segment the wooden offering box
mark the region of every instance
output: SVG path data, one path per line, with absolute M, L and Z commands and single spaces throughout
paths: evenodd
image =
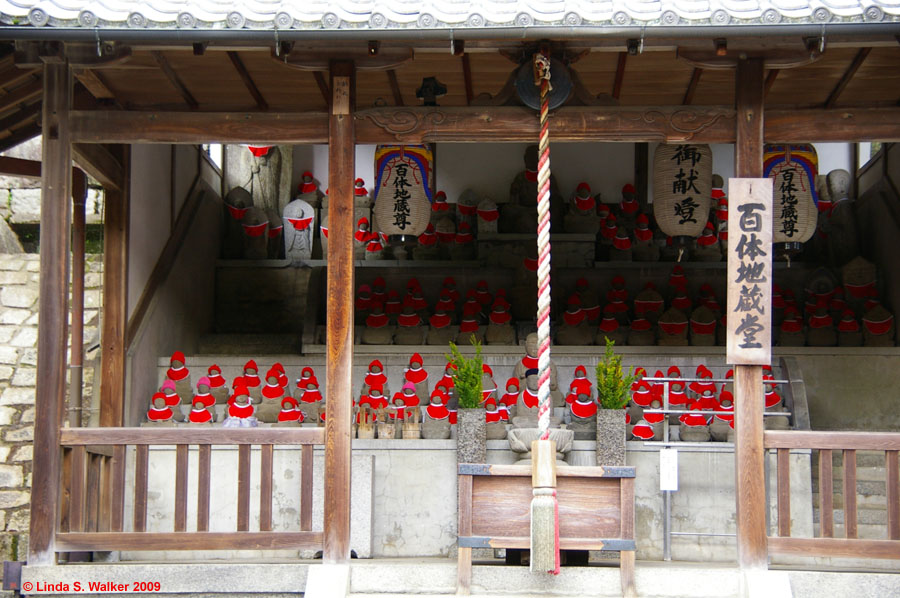
M 634 528 L 634 486 L 635 468 L 626 466 L 608 467 L 567 466 L 557 468 L 557 497 L 559 504 L 560 549 L 565 550 L 619 550 L 623 596 L 633 596 L 635 551 Z M 472 548 L 530 549 L 530 510 L 532 494 L 531 466 L 472 464 L 461 463 L 458 467 L 459 516 L 458 529 L 458 593 L 468 594 L 471 581 L 471 562 Z

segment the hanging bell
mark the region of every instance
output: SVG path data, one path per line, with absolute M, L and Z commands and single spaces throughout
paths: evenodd
M 552 88 L 549 94 L 549 109 L 554 109 L 565 103 L 571 93 L 573 86 L 568 67 L 559 59 L 551 58 L 550 65 L 550 84 Z M 531 56 L 521 64 L 516 75 L 515 84 L 516 92 L 523 103 L 532 109 L 539 110 L 541 105 L 540 86 L 534 83 L 534 69 Z

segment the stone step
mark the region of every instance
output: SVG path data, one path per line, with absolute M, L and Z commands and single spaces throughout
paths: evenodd
M 884 494 L 876 495 L 865 495 L 857 494 L 857 509 L 864 509 L 882 510 L 886 509 L 886 497 Z M 844 498 L 842 492 L 835 492 L 833 495 L 833 507 L 837 509 L 844 507 Z M 812 494 L 812 505 L 819 506 L 819 493 L 817 491 Z
M 621 596 L 620 571 L 616 561 L 610 561 L 609 566 L 563 567 L 559 576 L 531 572 L 527 566 L 485 565 L 475 563 L 472 571 L 471 594 L 475 596 L 531 596 L 540 595 L 617 598 Z M 732 564 L 685 564 L 641 562 L 636 565 L 635 580 L 638 595 L 644 598 L 730 598 L 739 596 L 739 574 Z M 420 566 L 393 567 L 375 561 L 354 561 L 351 570 L 351 597 L 356 598 L 383 598 L 389 595 L 453 595 L 456 589 L 456 561 L 449 561 L 443 564 L 424 563 Z
M 248 355 L 297 354 L 300 350 L 300 336 L 296 334 L 255 334 L 226 333 L 202 335 L 199 340 L 197 353 L 213 355 Z
M 883 467 L 885 463 L 885 455 L 883 451 L 856 451 L 857 468 L 866 467 Z M 832 462 L 834 467 L 842 465 L 843 459 L 843 452 L 838 450 L 832 450 Z M 817 474 L 819 459 L 819 455 L 818 451 L 813 451 L 811 460 L 815 477 Z
M 882 532 L 887 523 L 887 513 L 886 509 L 857 509 L 857 521 L 858 525 L 865 525 L 882 526 Z M 845 520 L 844 514 L 844 510 L 835 508 L 833 511 L 833 519 L 835 524 L 843 524 Z M 813 513 L 813 519 L 814 523 L 820 522 L 820 508 L 814 508 Z
M 878 481 L 862 481 L 858 480 L 856 484 L 857 496 L 886 496 L 886 485 L 884 480 Z M 820 486 L 818 478 L 813 478 L 811 488 L 813 493 L 818 493 Z M 833 480 L 833 490 L 842 490 L 842 480 Z

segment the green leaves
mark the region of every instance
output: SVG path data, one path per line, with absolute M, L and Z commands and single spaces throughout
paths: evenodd
M 633 367 L 630 367 L 626 376 L 622 366 L 622 357 L 614 352 L 614 342 L 607 338 L 605 354 L 602 360 L 598 362 L 595 369 L 596 375 L 598 398 L 603 409 L 620 409 L 626 405 L 630 398 L 628 393 L 632 384 L 636 378 L 633 373 Z
M 483 364 L 481 343 L 476 340 L 475 336 L 471 334 L 471 343 L 476 349 L 474 358 L 468 358 L 462 355 L 457 346 L 453 342 L 449 343 L 451 355 L 445 355 L 448 361 L 454 365 L 456 369 L 454 375 L 454 385 L 458 401 L 459 408 L 479 408 L 482 398 L 482 373 Z

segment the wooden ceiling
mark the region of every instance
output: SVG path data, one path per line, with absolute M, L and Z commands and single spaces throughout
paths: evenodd
M 273 57 L 269 48 L 205 49 L 135 49 L 129 58 L 116 64 L 88 70 L 76 70 L 76 107 L 84 109 L 99 107 L 130 110 L 295 112 L 326 109 L 327 73 L 296 69 Z M 734 70 L 701 68 L 679 58 L 677 48 L 651 49 L 635 56 L 607 47 L 573 55 L 572 66 L 581 82 L 580 94 L 571 94 L 569 105 L 600 104 L 625 106 L 734 105 Z M 900 103 L 900 44 L 871 47 L 828 47 L 819 59 L 803 67 L 768 71 L 766 104 L 774 108 L 897 107 Z M 357 76 L 357 109 L 379 106 L 420 106 L 415 94 L 424 77 L 435 76 L 449 89 L 438 101 L 442 107 L 504 102 L 504 86 L 517 65 L 511 52 L 482 49 L 459 56 L 432 48 L 416 51 L 413 59 L 391 70 L 359 70 Z M 39 133 L 42 86 L 40 68 L 23 68 L 15 63 L 12 52 L 0 58 L 0 151 Z M 514 94 L 506 103 L 516 103 Z

